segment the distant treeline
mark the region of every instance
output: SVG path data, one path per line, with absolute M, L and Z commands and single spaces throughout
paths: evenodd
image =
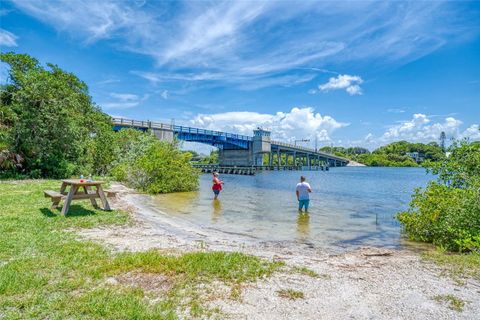
M 441 146 L 435 142 L 431 142 L 427 144 L 419 143 L 412 143 L 405 141 L 398 141 L 378 148 L 371 152 L 367 148 L 357 147 L 346 148 L 342 147 L 324 147 L 319 150 L 334 154 L 338 156 L 344 157 L 369 166 L 384 166 L 407 167 L 413 167 L 421 165 L 424 161 L 435 162 L 440 161 L 445 157 L 445 153 Z

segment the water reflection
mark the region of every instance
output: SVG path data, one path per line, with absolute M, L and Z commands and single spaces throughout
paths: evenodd
M 300 240 L 304 241 L 308 238 L 310 231 L 310 216 L 308 213 L 300 212 L 298 213 L 297 222 L 297 232 L 300 239 Z
M 195 203 L 197 202 L 200 196 L 200 191 L 195 191 L 193 192 L 183 192 L 167 194 L 159 195 L 155 197 L 154 201 L 159 207 L 163 209 L 169 213 L 190 213 L 194 208 Z
M 222 210 L 221 201 L 218 199 L 214 199 L 212 202 L 213 211 L 212 212 L 212 221 L 213 223 L 217 222 L 220 216 L 221 216 Z

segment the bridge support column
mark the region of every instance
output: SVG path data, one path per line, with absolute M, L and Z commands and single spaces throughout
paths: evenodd
M 293 154 L 293 165 L 296 166 L 297 166 L 297 160 L 296 151 L 294 151 Z
M 277 149 L 277 170 L 280 170 L 280 164 L 281 160 L 280 149 Z
M 273 153 L 271 152 L 268 153 L 269 166 L 271 167 L 273 164 Z

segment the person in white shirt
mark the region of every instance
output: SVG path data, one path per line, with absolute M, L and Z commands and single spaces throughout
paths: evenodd
M 304 181 L 306 180 L 304 176 L 300 176 L 300 183 L 297 184 L 296 189 L 296 193 L 297 199 L 299 203 L 299 207 L 298 208 L 300 212 L 304 207 L 306 212 L 308 211 L 309 203 L 309 195 L 312 191 L 311 187 L 308 182 Z

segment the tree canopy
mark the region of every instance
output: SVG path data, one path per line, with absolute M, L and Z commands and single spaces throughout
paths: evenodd
M 52 64 L 47 64 L 47 68 L 42 67 L 37 60 L 25 54 L 1 53 L 0 60 L 8 64 L 10 68 L 8 83 L 3 86 L 0 97 L 1 101 L 0 118 L 2 130 L 1 140 L 2 148 L 19 155 L 24 159 L 22 170 L 32 177 L 65 177 L 81 171 L 92 171 L 97 149 L 96 142 L 111 131 L 110 118 L 99 110 L 93 103 L 88 93 L 87 85 L 71 73 L 66 72 Z

